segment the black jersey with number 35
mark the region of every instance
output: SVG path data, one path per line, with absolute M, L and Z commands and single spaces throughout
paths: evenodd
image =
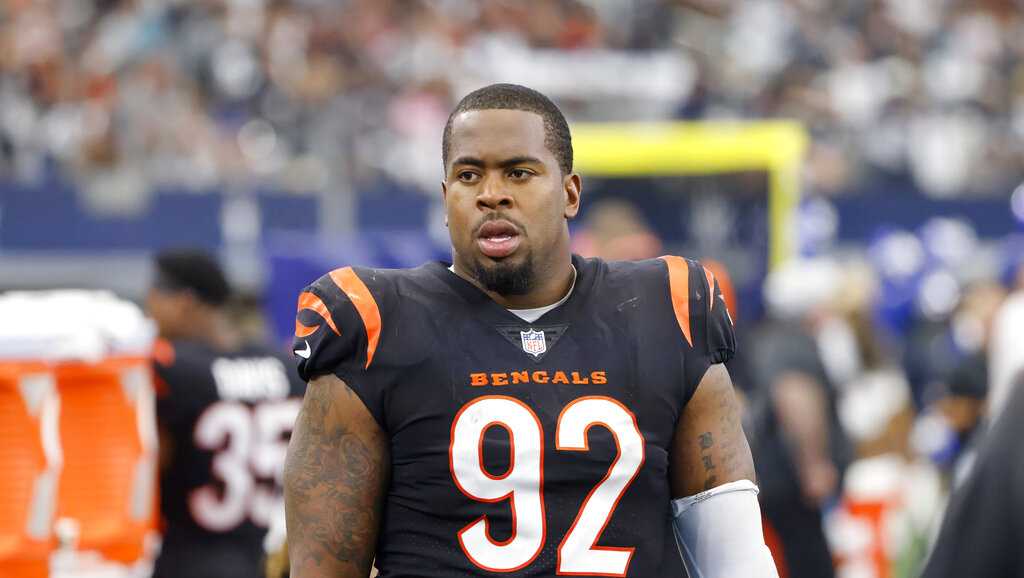
M 709 365 L 730 359 L 735 345 L 731 321 L 713 275 L 694 261 L 673 257 L 637 262 L 608 262 L 572 257 L 578 276 L 568 301 L 529 324 L 438 262 L 409 270 L 342 268 L 327 274 L 300 294 L 295 346 L 302 378 L 332 373 L 344 380 L 363 402 L 390 438 L 391 474 L 376 557 L 382 578 L 476 576 L 619 576 L 673 578 L 685 575 L 670 527 L 669 450 L 679 417 Z
M 300 407 L 305 384 L 295 376 L 286 357 L 264 347 L 249 346 L 232 353 L 218 352 L 199 342 L 180 341 L 157 348 L 155 368 L 160 392 L 157 403 L 158 419 L 168 445 L 162 449 L 166 460 L 161 473 L 161 509 L 165 525 L 162 549 L 156 565 L 154 577 L 226 578 L 262 576 L 263 538 L 273 511 L 282 508 L 281 482 L 288 439 Z

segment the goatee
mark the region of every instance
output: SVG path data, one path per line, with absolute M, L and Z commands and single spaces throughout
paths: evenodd
M 481 285 L 489 291 L 502 295 L 523 295 L 528 293 L 533 286 L 535 277 L 532 265 L 532 259 L 528 257 L 518 264 L 508 264 L 500 261 L 489 267 L 478 261 L 474 261 L 474 276 Z

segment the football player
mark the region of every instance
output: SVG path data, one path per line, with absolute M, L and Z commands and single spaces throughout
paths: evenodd
M 295 343 L 299 372 L 310 383 L 289 449 L 285 475 L 288 535 L 293 578 L 366 577 L 375 558 L 382 577 L 523 576 L 684 577 L 684 561 L 692 577 L 758 578 L 777 575 L 762 534 L 752 463 L 729 375 L 722 364 L 735 352 L 732 324 L 714 276 L 696 262 L 673 256 L 637 262 L 608 262 L 571 255 L 568 223 L 580 208 L 581 178 L 573 172 L 570 132 L 560 110 L 544 96 L 526 87 L 505 84 L 486 87 L 465 96 L 451 115 L 444 132 L 442 193 L 452 245 L 452 263 L 430 263 L 408 271 L 344 267 L 322 277 L 300 294 Z
M 161 507 L 165 528 L 161 552 L 155 564 L 155 577 L 250 577 L 262 575 L 263 537 L 274 510 L 282 507 L 281 484 L 286 444 L 306 387 L 288 367 L 291 361 L 269 348 L 244 342 L 223 308 L 230 295 L 230 288 L 217 262 L 199 251 L 177 251 L 160 254 L 155 260 L 155 275 L 147 297 L 147 311 L 157 323 L 161 339 L 154 353 L 159 396 L 157 410 L 161 436 Z

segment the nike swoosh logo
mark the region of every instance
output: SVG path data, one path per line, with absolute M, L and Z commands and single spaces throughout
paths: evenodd
M 305 345 L 305 349 L 300 349 L 294 350 L 294 354 L 299 356 L 305 359 L 309 359 L 311 355 L 311 347 L 307 340 L 304 340 Z

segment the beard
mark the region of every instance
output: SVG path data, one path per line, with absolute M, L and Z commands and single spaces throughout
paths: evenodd
M 500 261 L 491 266 L 487 266 L 478 260 L 473 262 L 474 276 L 486 290 L 502 295 L 525 295 L 533 288 L 535 279 L 532 254 L 527 254 L 520 263 L 508 263 Z

